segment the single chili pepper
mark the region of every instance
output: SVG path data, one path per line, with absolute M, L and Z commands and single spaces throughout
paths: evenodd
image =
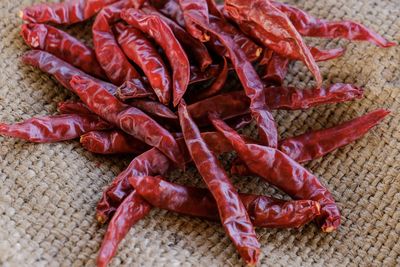
M 278 138 L 277 129 L 273 118 L 266 105 L 263 91 L 264 87 L 257 73 L 251 63 L 247 60 L 246 56 L 233 40 L 229 36 L 220 33 L 218 25 L 210 21 L 210 25 L 201 25 L 200 22 L 196 22 L 201 26 L 209 31 L 213 35 L 218 38 L 221 43 L 225 46 L 246 94 L 251 99 L 250 107 L 252 115 L 256 122 L 259 128 L 259 135 L 262 142 L 267 144 L 272 147 L 277 147 Z
M 307 199 L 317 201 L 321 204 L 321 215 L 319 219 L 322 224 L 322 230 L 325 232 L 331 232 L 338 228 L 340 224 L 340 212 L 330 192 L 319 182 L 318 178 L 306 170 L 298 163 L 282 152 L 273 148 L 254 144 L 248 144 L 233 130 L 221 120 L 211 115 L 210 119 L 216 128 L 220 132 L 229 140 L 241 159 L 246 163 L 250 170 L 295 199 Z
M 96 56 L 93 50 L 77 39 L 63 31 L 51 26 L 42 24 L 23 24 L 21 27 L 21 34 L 27 44 L 33 49 L 39 49 L 50 53 L 89 74 L 102 79 L 107 77 L 97 61 Z
M 79 137 L 83 134 L 92 131 L 110 129 L 111 125 L 101 119 L 97 115 L 79 114 L 66 114 L 62 115 L 47 116 L 36 118 L 32 118 L 22 122 L 14 124 L 8 124 L 0 123 L 0 135 L 23 139 L 30 142 L 39 143 L 45 143 L 56 142 L 75 139 Z
M 117 39 L 119 44 L 127 57 L 132 60 L 135 64 L 141 68 L 148 79 L 150 84 L 157 96 L 160 102 L 165 105 L 169 104 L 171 96 L 171 78 L 167 68 L 156 48 L 140 31 L 130 26 L 127 26 L 121 23 L 115 24 L 115 30 L 117 34 Z
M 167 0 L 161 1 L 155 0 L 151 0 L 151 4 L 162 13 L 173 20 L 180 26 L 183 28 L 186 28 L 183 12 L 179 4 L 179 0 Z
M 152 205 L 159 208 L 192 216 L 199 217 L 215 221 L 220 221 L 218 208 L 214 198 L 209 190 L 205 189 L 180 185 L 168 182 L 159 176 L 157 177 L 146 177 L 142 178 L 136 187 L 136 192 Z M 308 223 L 320 214 L 320 206 L 318 202 L 309 200 L 287 201 L 279 200 L 271 197 L 247 194 L 239 194 L 240 199 L 245 207 L 254 226 L 268 228 L 298 228 Z
M 150 149 L 148 145 L 137 139 L 119 130 L 113 130 L 109 131 L 92 131 L 85 134 L 80 137 L 80 142 L 85 149 L 91 152 L 98 154 L 126 154 L 126 153 L 138 155 L 141 154 Z
M 81 102 L 67 101 L 62 101 L 64 102 L 59 102 L 57 105 L 57 109 L 60 114 L 94 114 L 85 104 Z
M 27 21 L 35 23 L 48 23 L 63 24 L 68 25 L 84 21 L 89 19 L 92 17 L 104 7 L 113 3 L 118 0 L 70 0 L 59 3 L 54 3 L 38 4 L 24 9 L 22 14 L 22 18 Z
M 123 239 L 126 235 L 132 226 L 147 215 L 151 211 L 151 206 L 139 196 L 136 191 L 133 191 L 121 204 L 116 211 L 114 215 L 109 224 L 106 232 L 98 255 L 97 262 L 97 267 L 104 267 L 108 265 L 112 258 L 115 254 L 119 244 Z
M 160 17 L 170 27 L 178 41 L 179 41 L 189 58 L 190 62 L 196 62 L 196 64 L 200 69 L 203 73 L 212 63 L 212 59 L 205 45 L 198 40 L 194 38 L 188 33 L 187 33 L 185 29 L 180 26 L 174 21 L 167 17 L 162 14 L 154 8 L 150 6 L 144 6 L 141 10 L 150 15 L 156 15 Z
M 216 202 L 221 220 L 225 230 L 233 242 L 242 258 L 250 265 L 255 265 L 258 260 L 260 246 L 257 239 L 254 229 L 246 210 L 229 178 L 213 153 L 202 138 L 199 130 L 189 114 L 184 101 L 181 101 L 178 111 L 183 134 L 187 147 L 194 162 Z
M 153 92 L 142 87 L 139 85 L 138 87 L 137 79 L 135 79 L 128 81 L 124 82 L 121 86 L 119 86 L 117 90 L 117 94 L 118 98 L 124 101 L 131 99 L 138 99 L 147 98 L 155 100 L 156 98 L 154 92 Z
M 201 21 L 207 25 L 209 22 L 208 14 L 209 16 L 208 5 L 206 0 L 179 0 L 179 5 L 183 13 L 183 17 L 185 22 L 186 30 L 195 38 L 203 42 L 209 42 L 210 38 L 209 34 L 201 28 L 199 28 L 197 24 L 192 21 L 191 17 L 196 17 L 196 19 Z
M 320 49 L 316 47 L 310 47 L 310 51 L 314 58 L 316 62 L 328 61 L 329 60 L 337 58 L 343 56 L 346 51 L 346 49 L 344 48 L 339 48 L 324 50 Z
M 156 122 L 144 113 L 138 109 L 124 104 L 110 94 L 99 84 L 89 79 L 76 76 L 71 80 L 71 85 L 74 91 L 87 106 L 95 113 L 109 122 L 116 125 L 125 132 L 150 145 L 158 148 L 170 158 L 174 162 L 179 166 L 182 165 L 182 156 L 179 148 L 175 140 L 168 131 L 163 128 Z
M 153 15 L 147 15 L 140 11 L 133 9 L 128 9 L 121 12 L 121 18 L 131 25 L 152 37 L 163 49 L 168 59 L 173 71 L 173 105 L 177 106 L 179 102 L 185 93 L 190 80 L 190 66 L 189 61 L 184 51 L 179 42 L 175 37 L 170 27 L 160 17 Z
M 61 83 L 67 89 L 72 90 L 69 83 L 73 76 L 77 75 L 83 77 L 89 78 L 94 80 L 99 83 L 110 93 L 114 95 L 117 91 L 117 87 L 112 84 L 99 80 L 91 76 L 76 68 L 64 61 L 46 52 L 38 50 L 32 50 L 27 52 L 23 55 L 22 60 L 26 64 L 31 65 L 55 77 L 57 81 Z
M 217 94 L 222 90 L 225 84 L 228 77 L 228 74 L 229 70 L 227 61 L 225 57 L 223 57 L 223 66 L 220 72 L 211 86 L 204 90 L 196 94 L 193 98 L 198 101 L 209 97 Z
M 178 120 L 178 116 L 167 107 L 158 102 L 154 101 L 144 100 L 136 100 L 134 101 L 129 102 L 129 105 L 133 106 L 143 111 L 151 116 L 171 120 Z
M 221 71 L 221 66 L 217 64 L 213 64 L 209 66 L 204 72 L 200 69 L 194 66 L 191 66 L 190 75 L 190 80 L 189 84 L 193 84 L 202 82 L 210 80 L 218 75 Z
M 302 10 L 293 6 L 275 1 L 271 1 L 273 5 L 287 15 L 299 33 L 304 36 L 330 38 L 342 38 L 350 40 L 367 41 L 378 46 L 383 48 L 395 46 L 396 42 L 391 42 L 387 40 L 380 35 L 360 24 L 352 21 L 336 21 L 331 22 L 323 19 L 319 19 L 314 17 Z
M 224 17 L 223 13 L 218 7 L 215 1 L 213 0 L 206 0 L 208 7 L 209 13 L 214 16 L 219 18 L 225 21 L 225 15 Z
M 316 80 L 317 87 L 322 87 L 322 78 L 318 67 L 315 61 L 300 35 L 287 16 L 277 8 L 268 0 L 254 0 L 250 1 L 238 0 L 227 0 L 224 7 L 230 18 L 234 20 L 245 33 L 251 36 L 267 47 L 280 55 L 293 59 L 303 61 L 314 76 Z
M 116 40 L 110 25 L 120 19 L 120 12 L 124 9 L 132 6 L 131 2 L 122 0 L 106 7 L 97 15 L 92 28 L 93 40 L 94 47 L 98 61 L 108 77 L 110 81 L 118 86 L 122 85 L 125 81 L 129 81 L 135 78 L 135 84 L 140 87 L 141 90 L 146 90 L 145 86 L 141 81 L 141 76 L 134 67 L 130 63 L 119 46 Z

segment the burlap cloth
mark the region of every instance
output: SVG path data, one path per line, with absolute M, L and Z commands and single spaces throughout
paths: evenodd
M 400 266 L 400 113 L 400 47 L 381 49 L 365 43 L 349 43 L 345 41 L 318 41 L 321 47 L 347 46 L 348 50 L 345 56 L 339 59 L 320 64 L 326 82 L 349 82 L 365 87 L 365 97 L 362 101 L 320 107 L 305 111 L 275 113 L 281 135 L 288 136 L 337 124 L 379 107 L 390 108 L 394 113 L 362 140 L 306 165 L 332 192 L 342 211 L 343 224 L 337 232 L 330 234 L 321 233 L 313 223 L 299 230 L 257 230 L 262 247 L 261 265 L 270 266 Z M 97 226 L 94 219 L 95 207 L 103 189 L 129 162 L 129 158 L 95 156 L 81 148 L 78 141 L 39 145 L 0 137 L 0 266 L 93 266 L 105 229 Z M 112 263 L 113 266 L 234 266 L 242 264 L 220 225 L 155 209 L 148 217 L 137 224 L 129 233 Z M 20 37 L 18 11 L 33 2 L 29 0 L 0 0 L 0 121 L 15 122 L 34 116 L 56 113 L 56 102 L 72 97 L 69 93 L 48 76 L 21 63 L 19 58 L 27 48 Z M 316 15 L 330 19 L 350 18 L 365 24 L 392 40 L 400 41 L 400 0 L 319 0 L 297 1 L 292 2 Z M 257 178 L 245 178 L 233 177 L 234 182 L 242 191 L 283 196 Z M 295 64 L 288 80 L 299 86 L 306 86 L 310 79 L 306 69 L 300 64 Z M 201 179 L 193 168 L 184 173 L 175 173 L 170 179 L 183 183 L 201 185 Z M 78 26 L 68 29 L 80 38 L 86 38 L 91 32 Z M 228 165 L 233 156 L 228 155 L 223 158 Z

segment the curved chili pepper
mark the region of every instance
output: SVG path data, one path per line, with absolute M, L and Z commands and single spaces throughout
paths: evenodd
M 136 82 L 139 80 L 134 79 L 129 81 L 124 82 L 121 86 L 118 87 L 117 91 L 117 95 L 119 99 L 124 101 L 132 99 L 140 99 L 145 98 L 156 99 L 155 93 L 142 87 Z
M 254 0 L 250 1 L 238 0 L 226 0 L 224 7 L 230 18 L 234 20 L 244 32 L 251 36 L 270 49 L 283 56 L 303 61 L 314 76 L 318 87 L 322 87 L 322 78 L 318 67 L 315 61 L 300 35 L 287 16 L 273 5 L 269 0 Z
M 179 148 L 175 140 L 169 132 L 162 127 L 156 122 L 144 113 L 138 109 L 124 104 L 110 94 L 99 84 L 89 79 L 75 76 L 70 83 L 74 90 L 74 91 L 81 99 L 92 111 L 111 123 L 116 125 L 125 132 L 150 145 L 158 148 L 170 158 L 174 162 L 179 166 L 182 165 L 182 156 Z
M 184 95 L 188 86 L 190 77 L 190 66 L 189 61 L 184 51 L 179 42 L 175 37 L 171 29 L 160 17 L 153 15 L 147 15 L 135 9 L 128 9 L 121 12 L 121 18 L 131 25 L 152 37 L 162 48 L 167 56 L 173 71 L 173 105 L 176 106 Z
M 122 85 L 125 81 L 129 81 L 135 78 L 135 84 L 143 90 L 146 90 L 145 86 L 141 81 L 141 77 L 137 70 L 132 66 L 119 46 L 112 31 L 110 24 L 115 22 L 120 19 L 120 12 L 125 8 L 131 7 L 130 1 L 124 1 L 122 0 L 111 5 L 105 8 L 97 15 L 92 28 L 93 40 L 94 47 L 97 58 L 101 66 L 112 83 L 116 84 L 118 86 Z
M 51 23 L 68 25 L 80 22 L 87 20 L 92 17 L 104 7 L 113 3 L 118 0 L 71 0 L 69 1 L 65 1 L 61 3 L 54 3 L 38 4 L 24 9 L 22 14 L 22 18 L 27 21 L 35 23 Z
M 189 84 L 193 84 L 210 80 L 211 79 L 218 75 L 221 71 L 221 69 L 220 65 L 214 64 L 212 64 L 204 71 L 194 66 L 191 66 L 190 75 L 190 80 Z
M 84 103 L 80 102 L 66 101 L 62 101 L 64 102 L 59 102 L 57 105 L 57 109 L 59 113 L 64 114 L 94 114 Z
M 212 59 L 205 45 L 198 40 L 194 38 L 188 33 L 180 26 L 176 22 L 165 16 L 152 7 L 150 6 L 144 6 L 141 10 L 150 15 L 156 15 L 160 17 L 164 22 L 166 22 L 173 32 L 175 36 L 182 46 L 189 58 L 191 62 L 193 61 L 197 63 L 197 65 L 203 73 L 211 64 Z
M 70 81 L 72 77 L 77 75 L 83 77 L 89 78 L 99 83 L 110 93 L 114 95 L 117 91 L 117 87 L 112 84 L 99 80 L 91 76 L 76 68 L 64 61 L 46 52 L 38 50 L 32 50 L 27 52 L 23 55 L 22 60 L 26 64 L 28 64 L 40 69 L 42 71 L 54 76 L 58 82 L 60 82 L 66 89 L 72 90 L 70 85 Z
M 190 116 L 183 101 L 180 102 L 179 109 L 179 114 L 180 122 L 184 136 L 185 142 L 192 158 L 211 193 L 215 199 L 217 204 L 220 217 L 225 230 L 233 242 L 242 258 L 250 265 L 255 265 L 258 260 L 260 246 L 257 239 L 254 229 L 246 210 L 243 204 L 239 198 L 238 194 L 215 155 L 211 152 L 207 145 L 202 138 L 200 132 Z
M 340 224 L 340 212 L 330 192 L 319 182 L 318 178 L 306 170 L 298 163 L 282 152 L 273 148 L 254 144 L 248 144 L 233 130 L 221 120 L 211 116 L 210 118 L 216 129 L 220 132 L 229 140 L 241 159 L 246 163 L 250 170 L 295 199 L 308 199 L 318 201 L 321 206 L 321 214 L 318 219 L 322 222 L 322 230 L 325 232 L 331 232 L 338 228 Z
M 201 28 L 199 28 L 197 24 L 191 20 L 193 16 L 198 20 L 208 25 L 209 21 L 208 14 L 209 16 L 208 5 L 206 0 L 179 0 L 179 5 L 182 11 L 185 24 L 187 31 L 195 38 L 203 42 L 209 42 L 210 38 L 209 34 Z
M 115 27 L 118 42 L 127 57 L 132 60 L 135 64 L 141 68 L 148 79 L 151 86 L 161 103 L 168 106 L 171 96 L 171 78 L 167 68 L 157 50 L 149 40 L 138 30 L 130 26 L 126 26 L 119 22 Z
M 114 215 L 109 224 L 106 232 L 98 255 L 97 262 L 97 267 L 104 267 L 108 265 L 112 258 L 115 254 L 119 244 L 126 235 L 132 226 L 147 215 L 151 211 L 151 206 L 139 196 L 136 191 L 133 191 L 121 204 L 116 211 Z
M 176 120 L 178 119 L 177 115 L 173 112 L 167 107 L 158 102 L 145 100 L 137 100 L 129 102 L 129 105 L 133 106 L 139 109 L 152 116 L 159 117 L 157 118 L 162 118 L 172 120 Z
M 209 190 L 205 189 L 180 185 L 168 182 L 159 177 L 146 177 L 142 178 L 135 188 L 136 192 L 152 205 L 159 208 L 192 216 L 199 217 L 215 221 L 220 221 L 218 208 L 214 198 Z M 318 202 L 309 200 L 285 201 L 265 196 L 245 194 L 239 194 L 240 199 L 245 207 L 254 226 L 268 228 L 298 228 L 312 221 L 316 216 L 320 214 L 320 206 Z
M 121 131 L 117 130 L 110 131 L 92 131 L 85 134 L 80 137 L 80 142 L 85 149 L 91 152 L 98 154 L 123 154 L 128 153 L 138 155 L 150 149 L 148 145 L 137 139 Z
M 21 34 L 27 44 L 33 49 L 39 49 L 50 53 L 89 74 L 99 78 L 105 78 L 107 77 L 97 61 L 96 56 L 93 50 L 77 39 L 63 31 L 51 26 L 42 24 L 23 24 L 21 27 Z
M 110 129 L 111 125 L 101 119 L 97 115 L 79 114 L 66 114 L 62 115 L 58 115 L 36 118 L 32 118 L 20 123 L 12 124 L 8 124 L 0 123 L 0 135 L 22 139 L 36 143 L 45 143 L 56 142 L 75 139 L 88 132 L 98 130 L 103 130 Z
M 314 17 L 302 10 L 290 5 L 278 2 L 272 1 L 273 5 L 287 15 L 299 33 L 304 36 L 331 38 L 342 38 L 350 40 L 367 41 L 380 47 L 385 48 L 395 46 L 396 42 L 391 42 L 387 40 L 380 35 L 360 24 L 352 21 L 343 21 L 331 22 L 323 19 L 319 19 Z
M 324 50 L 320 49 L 316 47 L 310 47 L 310 51 L 314 58 L 316 62 L 320 62 L 329 60 L 337 58 L 343 56 L 346 51 L 346 49 L 344 48 L 339 48 Z

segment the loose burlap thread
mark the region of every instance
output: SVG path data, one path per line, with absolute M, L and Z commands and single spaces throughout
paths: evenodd
M 303 133 L 308 130 L 329 127 L 380 107 L 390 109 L 393 113 L 364 138 L 329 155 L 306 165 L 332 192 L 342 212 L 342 227 L 336 232 L 324 235 L 313 223 L 299 230 L 282 230 L 258 229 L 257 233 L 262 247 L 261 265 L 268 266 L 400 266 L 400 260 L 400 103 L 400 47 L 381 49 L 367 43 L 308 39 L 312 44 L 330 48 L 341 46 L 347 47 L 347 54 L 342 58 L 319 64 L 326 83 L 341 82 L 354 83 L 365 88 L 365 98 L 354 102 L 323 106 L 305 111 L 280 111 L 274 113 L 282 137 Z M 0 266 L 93 266 L 106 228 L 97 226 L 94 217 L 96 204 L 104 187 L 129 163 L 130 157 L 112 156 L 96 156 L 82 149 L 77 141 L 49 144 L 31 144 L 18 140 L 0 137 Z M 154 209 L 149 216 L 135 225 L 122 243 L 111 266 L 237 266 L 242 264 L 230 241 L 219 224 Z M 56 102 L 73 97 L 53 79 L 39 71 L 22 64 L 19 57 L 28 49 L 19 35 L 20 20 L 17 14 L 22 8 L 35 2 L 30 0 L 0 0 L 0 122 L 17 122 L 30 117 L 56 113 Z M 313 0 L 301 1 L 291 0 L 290 2 L 319 17 L 330 19 L 351 19 L 361 22 L 392 40 L 400 41 L 400 4 L 398 0 Z M 285 197 L 284 195 L 255 177 L 231 177 L 241 191 Z M 310 85 L 311 78 L 303 64 L 295 63 L 287 79 L 290 84 L 302 87 Z M 169 177 L 172 181 L 203 186 L 196 169 L 190 168 L 186 173 L 176 172 Z M 66 28 L 70 32 L 90 43 L 90 28 L 87 24 Z M 228 154 L 221 158 L 227 168 L 233 156 Z M 251 127 L 244 132 L 252 134 L 255 128 Z

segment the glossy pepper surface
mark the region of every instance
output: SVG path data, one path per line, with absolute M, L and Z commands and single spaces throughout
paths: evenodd
M 61 102 L 60 101 L 57 105 L 57 109 L 59 113 L 64 114 L 94 114 L 83 102 L 65 101 Z
M 209 14 L 208 5 L 206 0 L 178 0 L 180 8 L 181 8 L 187 31 L 194 37 L 202 42 L 209 42 L 210 38 L 209 34 L 203 29 L 196 24 L 198 23 L 193 22 L 192 17 L 194 17 L 198 20 L 202 21 L 203 23 L 208 24 L 209 22 Z

